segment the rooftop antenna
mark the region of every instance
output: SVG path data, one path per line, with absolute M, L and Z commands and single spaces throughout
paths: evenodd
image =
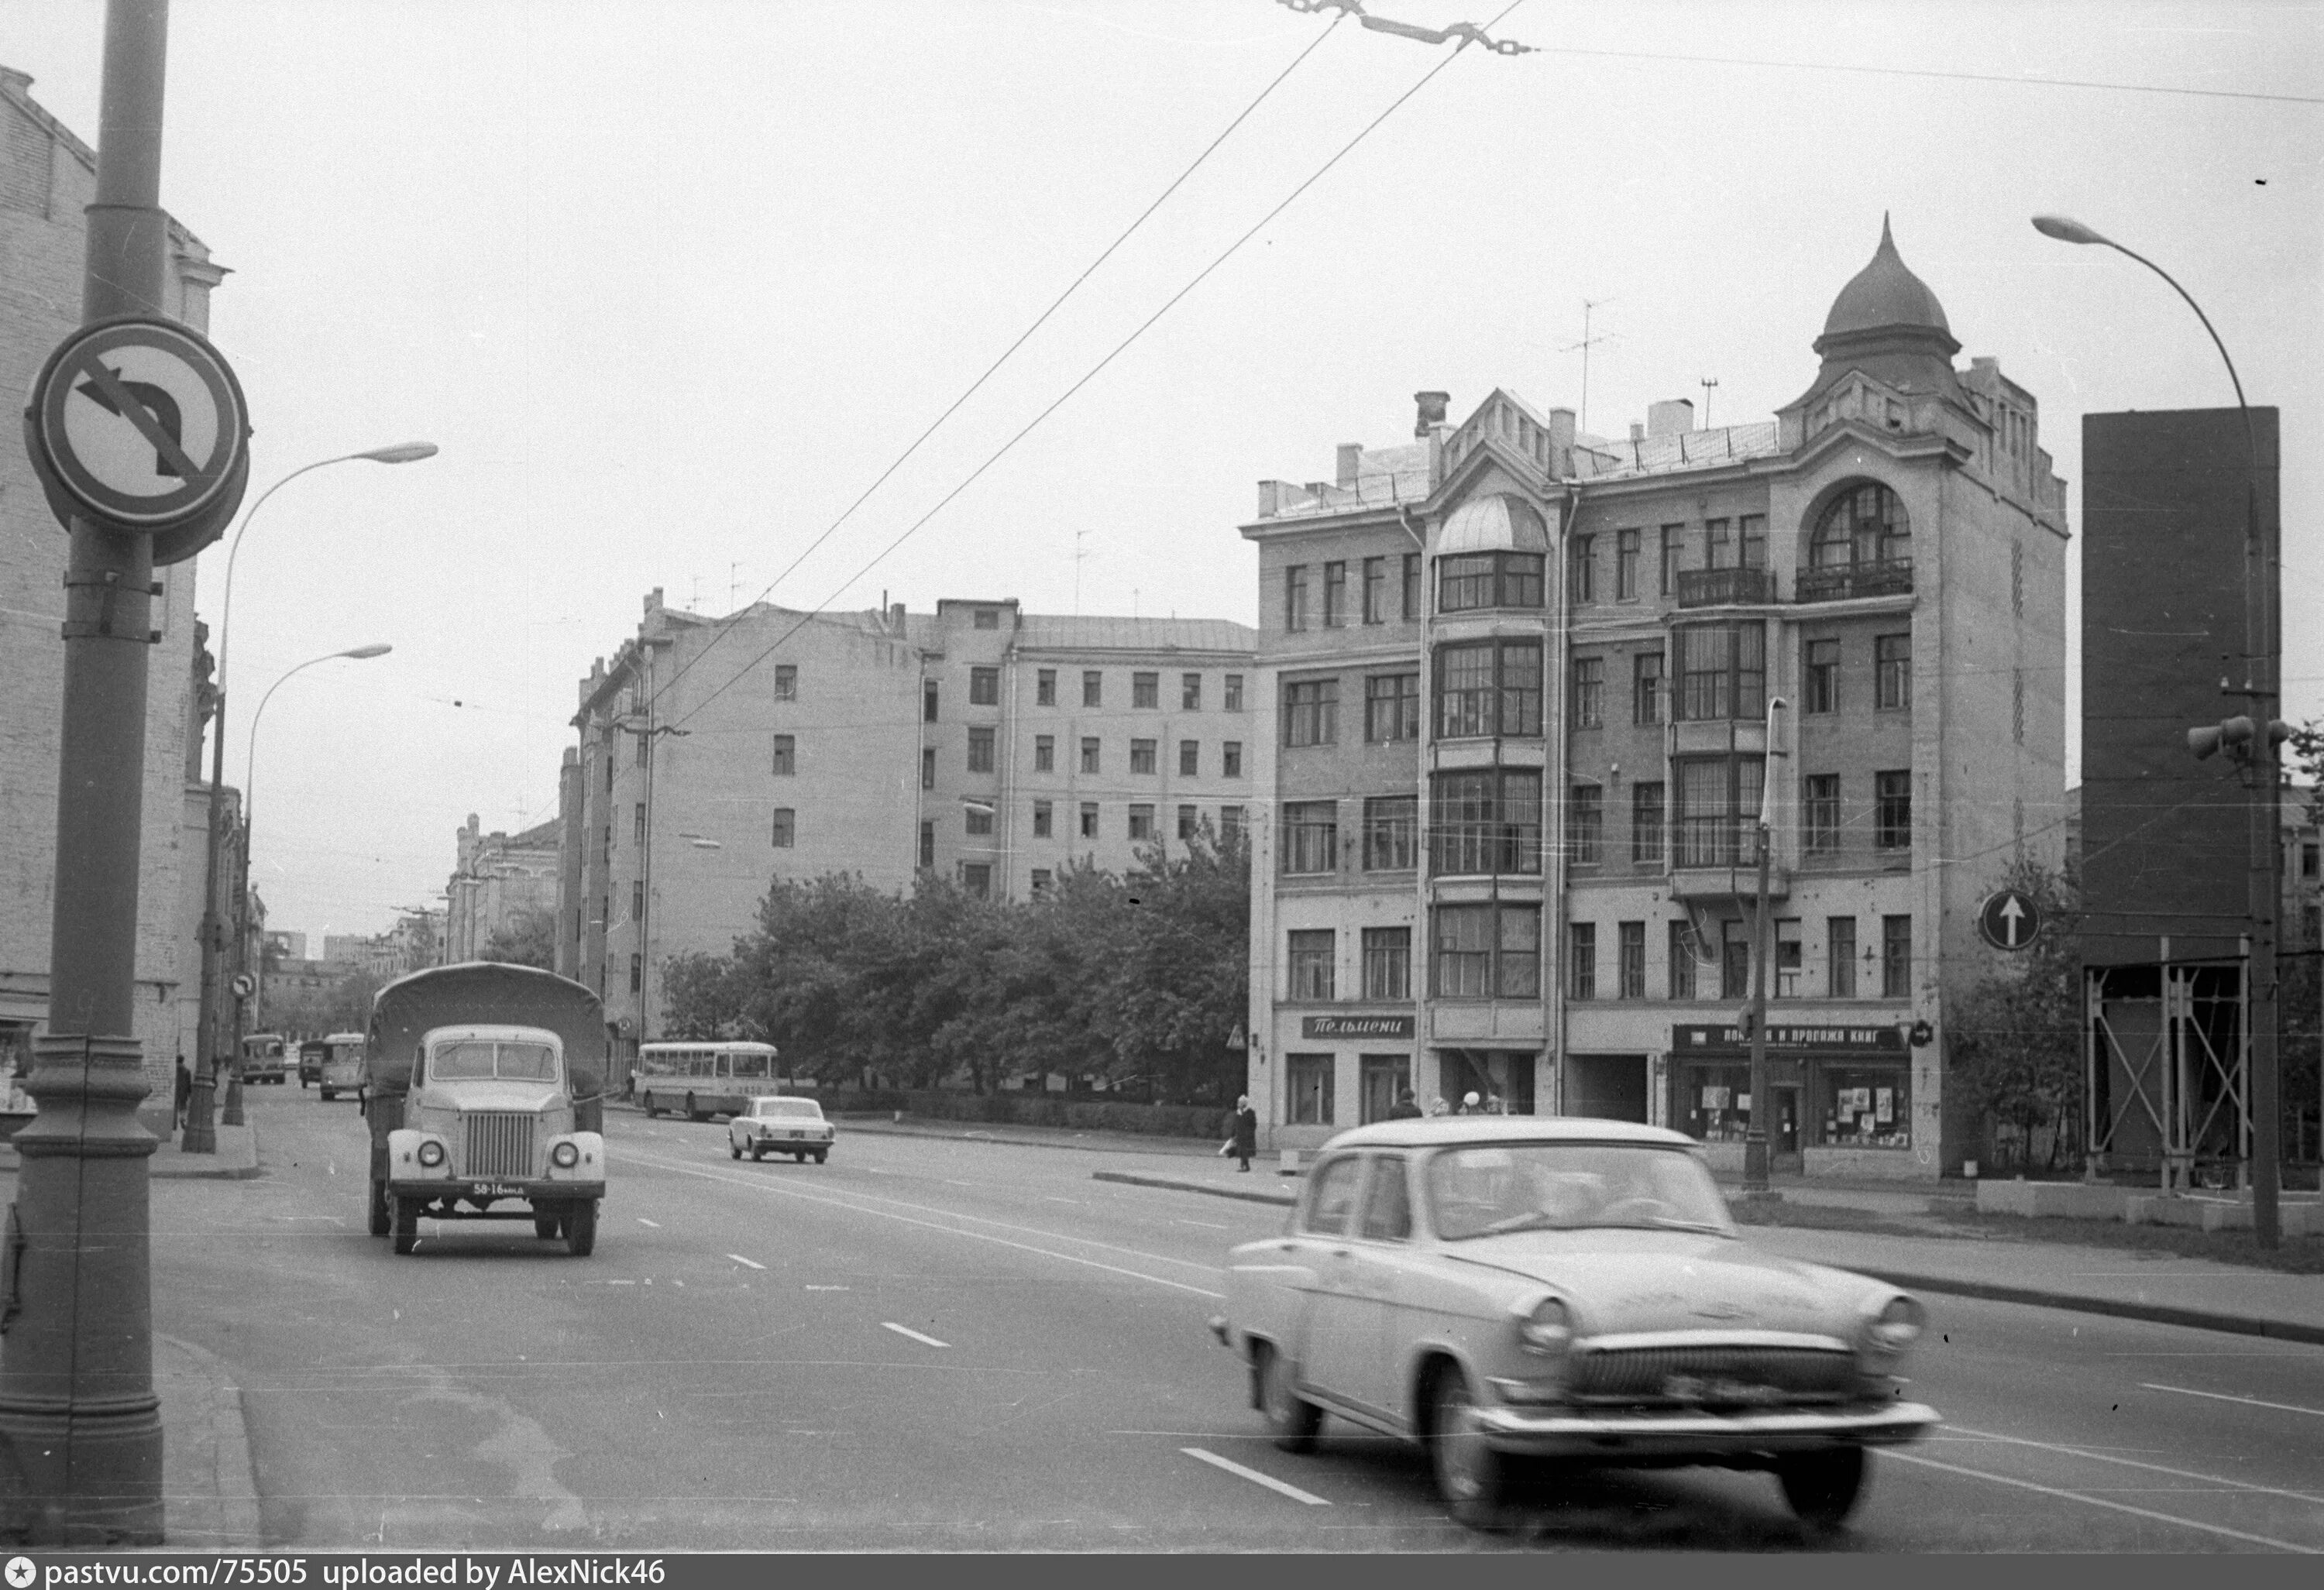
M 1074 532 L 1074 612 L 1076 617 L 1081 616 L 1082 565 L 1087 555 L 1084 543 L 1086 533 L 1086 527 L 1078 527 Z
M 696 574 L 691 577 L 691 593 L 687 610 L 690 613 L 699 611 L 699 575 Z
M 1584 335 L 1582 340 L 1561 350 L 1564 352 L 1581 351 L 1582 363 L 1579 427 L 1582 433 L 1588 434 L 1588 400 L 1590 350 L 1596 344 L 1614 340 L 1612 333 L 1592 336 L 1591 329 L 1591 315 L 1595 308 L 1617 300 L 1609 299 L 1590 300 L 1584 299 Z
M 729 613 L 736 611 L 739 591 L 739 561 L 730 563 L 730 580 Z
M 1717 377 L 1705 377 L 1700 382 L 1704 391 L 1703 418 L 1702 428 L 1707 431 L 1711 428 L 1710 418 L 1711 409 L 1711 395 L 1713 391 L 1720 384 Z

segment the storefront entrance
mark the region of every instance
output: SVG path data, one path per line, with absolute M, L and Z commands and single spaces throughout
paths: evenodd
M 1467 1094 L 1476 1093 L 1481 1108 L 1489 1108 L 1497 1098 L 1505 1114 L 1529 1115 L 1536 1113 L 1535 1072 L 1536 1059 L 1535 1052 L 1445 1048 L 1437 1052 L 1443 1099 L 1449 1110 L 1459 1111 Z
M 1770 1024 L 1765 1055 L 1770 1168 L 1786 1173 L 1910 1174 L 1916 1162 L 1913 1153 L 1909 1052 L 1897 1024 L 1832 1026 Z M 1683 1025 L 1673 1027 L 1668 1107 L 1670 1125 L 1710 1144 L 1724 1145 L 1712 1163 L 1740 1164 L 1741 1144 L 1752 1120 L 1750 1047 L 1738 1026 Z
M 1802 1170 L 1801 1136 L 1801 1109 L 1802 1089 L 1799 1086 L 1771 1086 L 1775 1111 L 1772 1125 L 1773 1133 L 1770 1143 L 1770 1169 L 1777 1172 L 1798 1173 Z
M 1410 1062 L 1406 1055 L 1364 1055 L 1360 1059 L 1360 1125 L 1388 1119 L 1401 1092 L 1409 1087 Z

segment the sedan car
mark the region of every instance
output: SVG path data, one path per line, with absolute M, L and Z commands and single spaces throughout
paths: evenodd
M 817 1164 L 825 1162 L 835 1135 L 835 1128 L 825 1119 L 817 1100 L 792 1096 L 752 1098 L 744 1110 L 729 1120 L 730 1155 L 738 1160 L 747 1153 L 754 1162 L 767 1153 L 789 1153 L 802 1163 L 811 1155 Z
M 1283 1235 L 1232 1249 L 1225 1309 L 1211 1329 L 1248 1363 L 1250 1395 L 1280 1448 L 1310 1450 L 1325 1412 L 1424 1447 L 1441 1497 L 1469 1522 L 1490 1518 L 1515 1457 L 1578 1459 L 1593 1465 L 1771 1469 L 1794 1512 L 1814 1527 L 1837 1528 L 1853 1510 L 1866 1478 L 1868 1448 L 1923 1438 L 1940 1415 L 1903 1397 L 1897 1371 L 1925 1316 L 1915 1300 L 1886 1282 L 1757 1252 L 1741 1240 L 1692 1140 L 1658 1127 L 1585 1118 L 1461 1117 L 1388 1121 L 1340 1135 L 1320 1153 Z

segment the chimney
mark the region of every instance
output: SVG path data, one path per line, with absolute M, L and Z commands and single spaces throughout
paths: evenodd
M 1629 441 L 1635 446 L 1642 442 L 1646 436 L 1645 428 L 1640 423 L 1633 421 L 1629 426 Z
M 1262 480 L 1258 485 L 1258 519 L 1272 519 L 1279 514 L 1292 490 L 1286 483 L 1276 480 Z
M 1336 484 L 1342 489 L 1354 489 L 1358 483 L 1363 449 L 1360 443 L 1340 444 L 1337 450 Z
M 888 610 L 890 629 L 896 634 L 900 636 L 906 632 L 906 604 L 899 602 L 891 605 Z
M 1694 405 L 1691 400 L 1681 399 L 1650 403 L 1646 429 L 1648 437 L 1656 437 L 1694 430 Z
M 1425 439 L 1430 437 L 1434 428 L 1446 425 L 1450 394 L 1440 391 L 1425 391 L 1414 394 L 1417 413 L 1415 437 Z
M 644 612 L 650 617 L 663 608 L 664 590 L 660 587 L 655 587 L 644 602 Z
M 1560 407 L 1549 409 L 1547 417 L 1551 455 L 1551 472 L 1555 477 L 1565 478 L 1572 475 L 1572 453 L 1575 444 L 1576 418 L 1574 410 Z

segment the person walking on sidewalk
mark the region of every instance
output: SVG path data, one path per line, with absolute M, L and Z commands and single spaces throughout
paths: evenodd
M 1245 1172 L 1250 1172 L 1251 1160 L 1257 1152 L 1258 1117 L 1247 1095 L 1239 1098 L 1234 1117 L 1232 1144 L 1234 1155 L 1239 1159 L 1239 1171 Z
M 1416 1101 L 1414 1091 L 1407 1088 L 1401 1090 L 1397 1102 L 1388 1112 L 1388 1119 L 1423 1118 L 1423 1112 Z
M 184 1055 L 180 1053 L 177 1055 L 173 1088 L 173 1128 L 182 1129 L 186 1125 L 193 1078 Z

